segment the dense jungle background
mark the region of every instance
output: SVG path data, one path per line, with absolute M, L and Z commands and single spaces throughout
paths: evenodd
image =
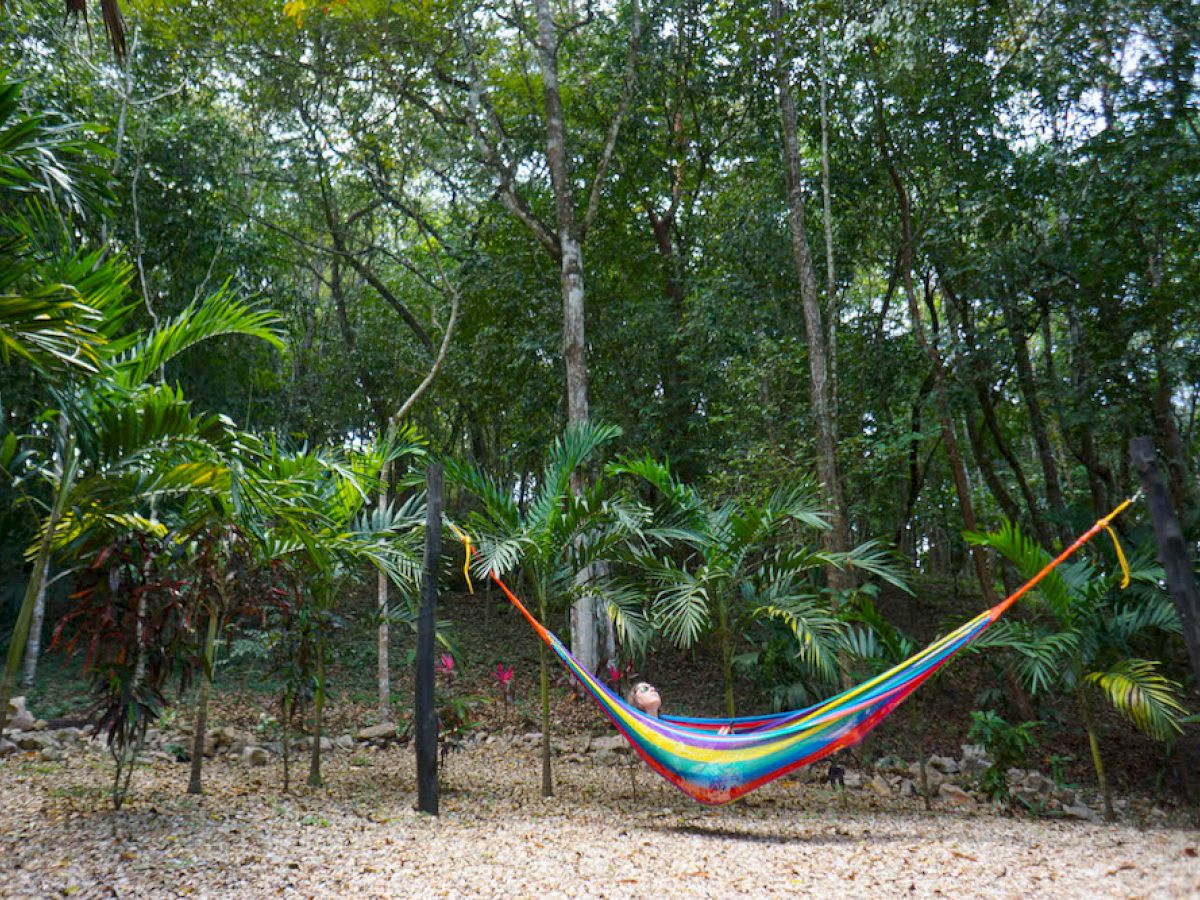
M 0 9 L 0 628 L 10 650 L 6 689 L 69 719 L 91 706 L 131 755 L 164 709 L 192 721 L 200 758 L 210 693 L 269 686 L 272 729 L 317 731 L 325 714 L 407 726 L 429 460 L 446 463 L 446 514 L 477 538 L 482 563 L 504 573 L 559 634 L 619 687 L 639 673 L 661 680 L 677 710 L 738 713 L 803 706 L 878 672 L 999 600 L 1139 487 L 1129 440 L 1151 437 L 1193 560 L 1200 545 L 1200 88 L 1197 5 L 1166 0 L 857 3 L 705 0 L 488 0 L 67 3 L 7 0 Z M 1197 684 L 1144 506 L 1137 503 L 1114 523 L 1134 581 L 1123 591 L 1115 542 L 1102 534 L 990 632 L 980 652 L 929 684 L 888 741 L 906 751 L 979 740 L 1001 761 L 1045 761 L 1110 794 L 1111 783 L 1194 803 Z M 551 733 L 534 700 L 537 655 L 466 598 L 449 602 L 438 684 L 445 728 L 467 732 L 484 693 L 519 702 L 529 730 Z M 443 589 L 463 591 L 462 550 L 446 532 Z M 510 697 L 504 667 L 517 663 L 522 692 Z M 549 686 L 568 719 L 569 684 Z M 309 782 L 320 783 L 320 741 L 314 743 Z

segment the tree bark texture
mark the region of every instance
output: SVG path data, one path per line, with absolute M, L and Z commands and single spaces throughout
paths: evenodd
M 583 252 L 575 208 L 558 72 L 558 31 L 552 15 L 550 0 L 535 0 L 534 7 L 538 33 L 538 57 L 542 81 L 546 136 L 546 155 L 555 201 L 556 229 L 560 266 L 560 283 L 563 307 L 563 328 L 562 347 L 565 371 L 568 426 L 586 423 L 590 417 L 585 325 L 585 289 Z M 585 591 L 572 606 L 572 652 L 589 671 L 596 671 L 604 661 L 608 645 L 612 642 L 611 627 L 606 616 L 600 617 L 601 599 Z M 582 473 L 572 482 L 575 490 L 582 489 Z
M 49 557 L 44 562 L 37 594 L 31 618 L 25 653 L 22 681 L 24 688 L 31 688 L 34 684 L 41 651 L 41 638 L 44 627 L 44 621 L 47 585 L 49 578 Z
M 3 672 L 0 676 L 0 735 L 7 721 L 9 703 L 25 650 L 37 595 L 41 588 L 43 572 L 47 570 L 56 531 L 64 512 L 67 499 L 72 489 L 78 469 L 78 461 L 75 454 L 76 443 L 73 434 L 67 433 L 63 454 L 63 465 L 53 504 L 46 522 L 19 612 L 10 637 L 10 642 Z
M 202 771 L 207 724 L 207 715 L 211 692 L 218 622 L 218 614 L 215 606 L 209 612 L 205 645 L 205 670 L 202 675 L 197 698 L 194 721 L 190 777 L 186 793 L 193 794 L 202 794 Z
M 390 639 L 389 616 L 389 578 L 382 570 L 377 573 L 377 614 L 378 618 L 377 653 L 378 711 L 381 722 L 392 722 L 390 698 L 390 672 L 389 649 Z M 389 475 L 390 466 L 385 465 L 383 469 L 378 500 L 378 510 L 381 518 L 387 510 Z
M 1165 570 L 1168 589 L 1180 618 L 1184 637 L 1197 684 L 1200 684 L 1200 590 L 1197 586 L 1193 566 L 1187 555 L 1186 544 L 1167 488 L 1163 482 L 1157 462 L 1154 446 L 1147 437 L 1133 438 L 1130 447 L 1132 460 L 1142 485 L 1159 548 L 1159 559 Z
M 831 515 L 831 528 L 824 536 L 828 550 L 844 553 L 849 548 L 848 515 L 836 459 L 836 433 L 830 404 L 829 361 L 824 322 L 806 229 L 796 105 L 788 70 L 782 26 L 786 12 L 783 0 L 772 0 L 770 9 L 773 31 L 774 63 L 781 116 L 785 180 L 793 259 L 798 275 L 807 340 L 811 399 L 816 430 L 818 476 L 821 483 L 823 501 Z M 845 572 L 829 566 L 828 579 L 832 587 L 846 587 L 849 582 Z

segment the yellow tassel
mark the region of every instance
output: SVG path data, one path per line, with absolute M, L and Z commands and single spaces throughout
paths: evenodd
M 1123 572 L 1123 578 L 1120 587 L 1123 589 L 1127 588 L 1131 582 L 1131 575 L 1128 563 L 1121 545 L 1115 532 L 1112 527 L 1106 525 L 1105 527 L 1109 534 L 1113 542 L 1116 553 Z
M 455 534 L 463 543 L 465 547 L 465 556 L 463 570 L 463 574 L 468 587 L 469 593 L 473 594 L 473 586 L 469 572 L 470 563 L 473 550 L 470 538 L 456 526 L 452 523 L 448 523 L 450 527 Z

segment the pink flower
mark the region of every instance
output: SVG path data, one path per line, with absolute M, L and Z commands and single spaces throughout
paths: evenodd
M 608 665 L 608 674 L 611 682 L 614 688 L 619 688 L 620 682 L 624 679 L 632 676 L 634 670 L 632 660 L 622 668 L 618 668 L 610 662 Z
M 441 653 L 435 665 L 435 669 L 439 672 L 449 675 L 455 674 L 455 662 L 453 656 L 449 653 Z
M 515 701 L 515 685 L 513 682 L 514 671 L 512 666 L 505 667 L 502 663 L 497 665 L 493 675 L 497 680 L 502 690 L 506 709 Z
M 501 662 L 497 667 L 493 674 L 502 687 L 507 688 L 514 676 L 514 671 L 512 666 L 506 667 Z

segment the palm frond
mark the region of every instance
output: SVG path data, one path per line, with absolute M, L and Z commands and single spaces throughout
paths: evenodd
M 793 598 L 779 598 L 779 602 L 759 606 L 754 610 L 755 617 L 776 620 L 787 626 L 798 643 L 798 658 L 823 677 L 831 679 L 838 673 L 837 651 L 844 643 L 844 629 L 841 623 L 813 599 L 797 597 Z
M 446 480 L 465 489 L 482 503 L 487 519 L 507 530 L 515 531 L 520 528 L 520 514 L 513 491 L 508 490 L 488 475 L 479 467 L 464 461 L 452 458 L 444 463 Z
M 142 340 L 109 361 L 119 385 L 131 387 L 144 383 L 164 365 L 188 349 L 213 338 L 235 334 L 259 338 L 278 348 L 283 348 L 282 321 L 278 314 L 264 307 L 244 302 L 227 283 L 200 305 L 191 304 L 178 315 L 154 330 Z
M 702 578 L 698 578 L 691 573 L 664 565 L 651 575 L 658 588 L 651 610 L 651 621 L 664 636 L 678 647 L 685 649 L 692 647 L 708 629 L 710 621 L 710 601 L 709 586 Z
M 886 548 L 877 540 L 870 540 L 854 548 L 841 557 L 843 565 L 873 575 L 910 595 L 914 594 L 901 571 L 899 557 L 893 550 Z
M 1024 535 L 1016 523 L 1005 521 L 993 532 L 965 532 L 964 536 L 968 543 L 991 548 L 1010 561 L 1026 579 L 1032 578 L 1050 562 L 1050 555 L 1031 538 Z M 1073 589 L 1072 582 L 1078 587 L 1080 579 L 1073 576 L 1069 566 L 1064 564 L 1047 574 L 1035 589 L 1043 596 L 1059 621 L 1070 622 L 1074 617 L 1076 599 L 1078 595 Z
M 635 584 L 616 579 L 608 579 L 595 586 L 607 607 L 607 614 L 612 622 L 621 646 L 634 653 L 644 653 L 654 633 L 645 611 L 645 596 Z
M 1088 673 L 1085 680 L 1101 689 L 1117 711 L 1140 730 L 1156 740 L 1165 740 L 1174 733 L 1182 732 L 1180 721 L 1187 713 L 1180 701 L 1180 686 L 1158 673 L 1159 662 L 1150 660 L 1126 658 L 1105 671 Z

